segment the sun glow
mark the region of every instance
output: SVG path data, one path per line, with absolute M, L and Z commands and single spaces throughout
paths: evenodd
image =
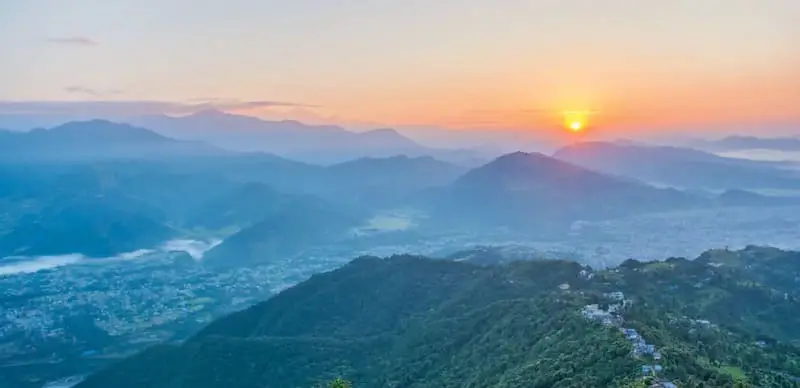
M 567 111 L 563 112 L 562 111 L 564 127 L 571 132 L 576 133 L 582 132 L 587 129 L 589 112 L 587 111 Z

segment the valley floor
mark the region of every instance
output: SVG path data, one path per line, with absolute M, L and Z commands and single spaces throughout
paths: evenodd
M 215 318 L 245 308 L 317 273 L 334 269 L 360 255 L 388 256 L 399 252 L 435 256 L 442 256 L 477 245 L 497 245 L 513 247 L 519 257 L 565 258 L 598 268 L 616 265 L 630 257 L 642 260 L 662 259 L 672 256 L 695 257 L 710 247 L 740 248 L 750 244 L 770 245 L 800 250 L 794 226 L 800 224 L 800 209 L 770 208 L 757 210 L 729 208 L 686 212 L 665 213 L 597 223 L 576 223 L 572 235 L 560 241 L 536 241 L 532 237 L 484 234 L 447 236 L 432 240 L 355 249 L 346 245 L 325 247 L 293 258 L 280 259 L 256 266 L 217 272 L 171 254 L 154 254 L 131 260 L 86 264 L 69 264 L 37 272 L 23 273 L 2 272 L 9 264 L 0 265 L 0 304 L 2 308 L 0 315 L 0 366 L 4 373 L 37 388 L 49 380 L 86 372 L 155 343 L 178 341 L 186 338 Z

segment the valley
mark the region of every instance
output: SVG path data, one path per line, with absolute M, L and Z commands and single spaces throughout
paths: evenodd
M 85 259 L 52 263 L 52 267 L 21 269 L 0 261 L 0 298 L 4 313 L 0 315 L 0 338 L 4 338 L 3 371 L 38 388 L 42 382 L 69 376 L 84 376 L 107 364 L 156 344 L 182 342 L 214 320 L 262 301 L 318 273 L 334 270 L 361 255 L 390 256 L 400 252 L 420 255 L 442 257 L 473 247 L 495 247 L 505 256 L 516 260 L 551 259 L 569 259 L 594 268 L 614 267 L 631 257 L 647 261 L 675 257 L 697 257 L 710 246 L 740 249 L 754 241 L 767 245 L 800 250 L 796 235 L 783 225 L 800 224 L 800 211 L 780 208 L 756 213 L 743 209 L 735 209 L 666 213 L 608 221 L 575 223 L 572 234 L 562 240 L 536 241 L 535 237 L 505 232 L 445 235 L 439 238 L 402 240 L 391 233 L 406 233 L 413 217 L 402 211 L 380 213 L 366 225 L 364 237 L 379 234 L 398 242 L 353 240 L 321 247 L 292 256 L 278 257 L 260 264 L 222 270 L 205 266 L 202 257 L 209 244 L 170 244 L 174 248 L 194 248 L 190 254 L 184 251 L 156 251 L 125 259 Z M 719 229 L 720 221 L 728 227 Z

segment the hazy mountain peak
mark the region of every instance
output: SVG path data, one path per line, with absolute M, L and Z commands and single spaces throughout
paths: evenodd
M 394 129 L 390 128 L 379 128 L 357 134 L 361 139 L 369 139 L 375 141 L 388 142 L 393 147 L 419 147 L 419 144 L 412 140 L 404 136 Z
M 617 179 L 599 173 L 558 160 L 540 153 L 529 153 L 518 151 L 501 156 L 483 166 L 470 171 L 458 180 L 455 184 L 486 188 L 493 187 L 512 187 L 516 190 L 524 189 L 528 190 L 535 188 L 539 189 L 556 190 L 562 185 L 572 185 L 593 184 L 600 181 L 605 182 L 613 182 Z
M 74 136 L 87 136 L 108 138 L 115 137 L 137 138 L 140 140 L 172 140 L 147 129 L 133 126 L 128 124 L 120 123 L 99 119 L 84 121 L 75 121 L 66 123 L 43 132 L 36 132 L 43 134 L 52 134 Z
M 507 168 L 514 167 L 529 167 L 564 166 L 576 167 L 538 152 L 530 152 L 516 151 L 499 157 L 485 166 L 492 167 L 503 167 Z
M 127 124 L 97 119 L 85 121 L 73 121 L 45 130 L 36 130 L 28 132 L 13 133 L 0 139 L 0 155 L 2 159 L 51 161 L 62 160 L 76 160 L 89 161 L 94 160 L 172 158 L 181 156 L 218 155 L 221 151 L 202 143 L 181 141 L 166 137 L 148 129 Z
M 297 120 L 287 119 L 283 119 L 285 120 L 279 120 L 278 122 L 282 124 L 289 125 L 304 126 L 305 124 Z
M 394 129 L 390 128 L 376 128 L 378 129 L 374 129 L 364 132 L 365 133 L 377 134 L 390 135 L 395 135 L 402 136 L 399 132 Z
M 498 160 L 516 160 L 520 161 L 527 160 L 527 161 L 539 159 L 552 159 L 547 156 L 539 152 L 532 152 L 516 151 L 501 156 L 495 159 Z

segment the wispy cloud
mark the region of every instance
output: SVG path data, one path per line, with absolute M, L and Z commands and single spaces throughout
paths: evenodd
M 111 96 L 124 94 L 124 91 L 117 89 L 100 90 L 82 86 L 69 86 L 64 88 L 64 90 L 70 93 L 87 95 L 95 97 Z
M 153 101 L 149 100 L 105 101 L 100 100 L 94 101 L 18 101 L 0 100 L 0 114 L 60 115 L 70 115 L 93 116 L 98 117 L 161 114 L 168 114 L 173 115 L 190 114 L 211 109 L 216 109 L 226 111 L 236 111 L 282 107 L 299 107 L 312 108 L 316 106 L 300 103 L 276 101 L 256 101 L 222 100 L 198 102 Z M 98 91 L 89 88 L 77 87 L 72 87 L 72 92 L 95 96 Z
M 221 98 L 211 97 L 209 98 L 196 98 L 187 100 L 186 104 L 196 107 L 205 107 L 201 109 L 239 110 L 249 110 L 262 108 L 281 107 L 310 108 L 319 108 L 319 106 L 310 104 L 282 101 L 261 100 L 249 101 L 245 101 L 237 99 Z
M 79 46 L 94 46 L 98 44 L 98 42 L 90 38 L 86 37 L 76 36 L 70 37 L 55 37 L 47 38 L 46 40 L 48 43 L 57 44 Z

